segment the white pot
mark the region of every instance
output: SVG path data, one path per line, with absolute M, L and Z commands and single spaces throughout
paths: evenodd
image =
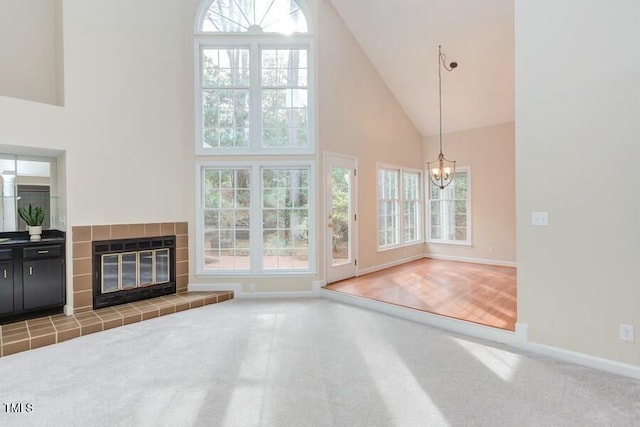
M 42 226 L 29 226 L 28 229 L 31 241 L 40 241 L 41 239 L 42 230 Z

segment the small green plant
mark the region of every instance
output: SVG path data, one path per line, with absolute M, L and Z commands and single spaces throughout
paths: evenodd
M 18 209 L 19 216 L 30 226 L 41 226 L 44 221 L 45 215 L 44 208 L 36 206 L 35 207 L 29 204 L 28 209 L 22 208 Z

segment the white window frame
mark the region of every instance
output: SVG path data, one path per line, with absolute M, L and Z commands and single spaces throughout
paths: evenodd
M 315 153 L 315 94 L 316 90 L 315 77 L 315 60 L 313 36 L 308 34 L 287 36 L 275 34 L 262 34 L 258 35 L 239 33 L 200 33 L 195 36 L 194 44 L 195 72 L 194 76 L 195 91 L 195 152 L 197 156 L 216 155 L 306 155 Z M 224 147 L 205 148 L 203 144 L 202 77 L 202 50 L 207 48 L 218 49 L 249 48 L 250 53 L 249 122 L 250 143 L 248 148 Z M 304 147 L 262 147 L 262 89 L 260 67 L 261 61 L 261 51 L 265 49 L 289 49 L 307 49 L 307 139 L 308 145 Z
M 196 275 L 211 277 L 237 276 L 248 277 L 283 276 L 311 277 L 317 275 L 316 245 L 316 197 L 315 166 L 313 161 L 293 160 L 287 161 L 253 160 L 251 161 L 206 161 L 196 162 L 196 207 L 197 211 L 196 224 Z M 242 271 L 234 270 L 208 270 L 204 269 L 205 242 L 204 233 L 205 229 L 203 212 L 204 208 L 204 184 L 202 180 L 203 172 L 207 168 L 246 168 L 251 169 L 251 205 L 250 216 L 252 220 L 250 226 L 250 245 L 251 269 Z M 261 172 L 264 167 L 288 169 L 304 167 L 309 169 L 308 224 L 309 269 L 265 269 L 262 264 L 263 249 L 262 244 L 263 231 L 261 198 L 263 190 L 261 176 Z
M 405 245 L 424 243 L 424 202 L 423 179 L 422 181 L 423 171 L 418 169 L 404 168 L 401 171 L 401 202 L 402 228 L 401 226 L 403 243 Z M 407 200 L 404 199 L 404 182 L 405 174 L 413 174 L 417 175 L 417 182 L 418 188 L 417 190 L 418 198 L 415 202 L 418 210 L 418 217 L 415 226 L 417 229 L 417 235 L 415 239 L 411 240 L 405 240 L 405 230 L 406 226 L 405 221 L 405 207 L 404 205 Z
M 419 185 L 422 186 L 424 172 L 418 169 L 383 163 L 377 163 L 376 168 L 376 236 L 377 252 L 424 243 L 424 192 L 421 187 L 418 194 L 420 198 L 418 203 L 420 219 L 417 225 L 420 228 L 417 240 L 405 241 L 404 231 L 405 227 L 404 218 L 404 174 L 409 173 L 418 174 Z M 379 173 L 381 169 L 392 170 L 398 171 L 398 205 L 396 215 L 396 219 L 398 227 L 397 243 L 386 245 L 380 245 L 379 237 L 380 229 L 380 202 Z
M 467 173 L 467 196 L 466 201 L 467 223 L 467 240 L 434 239 L 432 238 L 431 211 L 431 191 L 433 184 L 427 175 L 426 177 L 427 183 L 425 187 L 427 190 L 427 197 L 425 197 L 427 214 L 426 219 L 427 233 L 427 242 L 433 244 L 440 244 L 464 246 L 472 246 L 472 212 L 471 208 L 472 186 L 472 181 L 471 168 L 468 166 L 460 166 L 456 168 L 455 173 Z M 441 235 L 445 235 L 444 234 L 441 230 Z

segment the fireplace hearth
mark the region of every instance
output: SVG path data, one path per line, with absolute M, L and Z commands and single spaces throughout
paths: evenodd
M 93 254 L 93 308 L 96 309 L 176 293 L 176 236 L 165 236 L 97 241 L 92 242 Z

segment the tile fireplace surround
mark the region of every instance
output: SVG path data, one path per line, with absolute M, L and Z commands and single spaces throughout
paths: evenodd
M 178 294 L 187 291 L 189 273 L 188 252 L 188 224 L 184 222 L 170 223 L 127 224 L 105 225 L 79 226 L 72 227 L 73 273 L 73 304 L 74 314 L 92 310 L 93 298 L 92 267 L 92 242 L 95 241 L 176 235 L 176 289 Z
M 59 342 L 108 329 L 210 304 L 222 302 L 234 298 L 233 291 L 187 292 L 189 271 L 188 264 L 188 227 L 186 222 L 171 223 L 127 224 L 83 226 L 72 226 L 73 274 L 73 303 L 74 315 L 68 316 L 61 314 L 22 321 L 0 326 L 0 356 L 5 356 L 19 352 Z M 96 310 L 93 310 L 92 261 L 92 241 L 176 235 L 176 294 L 153 298 Z

